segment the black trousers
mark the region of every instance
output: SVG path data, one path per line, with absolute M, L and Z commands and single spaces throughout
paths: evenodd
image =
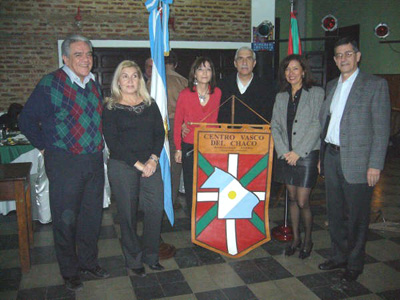
M 120 221 L 122 244 L 122 248 L 124 255 L 127 268 L 136 269 L 143 267 L 143 262 L 151 266 L 159 261 L 159 247 L 161 226 L 164 204 L 164 196 L 161 170 L 158 165 L 156 171 L 151 177 L 142 177 L 142 173 L 135 168 L 120 160 L 110 159 L 108 165 L 108 174 L 112 192 L 116 200 Z M 143 235 L 141 239 L 137 233 L 137 217 L 138 201 L 140 201 L 144 212 Z
M 193 175 L 194 153 L 194 146 L 193 144 L 189 144 L 182 142 L 182 163 L 184 182 L 185 194 L 186 202 L 189 214 L 191 214 L 192 206 L 193 181 Z
M 325 180 L 329 229 L 331 239 L 332 255 L 332 260 L 338 263 L 347 262 L 347 269 L 353 270 L 362 271 L 364 266 L 365 248 L 367 237 L 370 214 L 370 210 L 373 188 L 369 187 L 367 183 L 357 184 L 351 184 L 346 181 L 343 175 L 340 159 L 340 152 L 328 145 L 326 149 L 324 161 L 325 165 Z
M 45 168 L 49 181 L 50 206 L 53 223 L 53 230 L 56 254 L 62 277 L 69 277 L 78 275 L 79 269 L 92 269 L 98 265 L 97 257 L 98 253 L 97 244 L 101 225 L 103 204 L 104 182 L 104 171 L 103 156 L 102 152 L 91 154 L 74 155 L 62 152 L 52 151 L 45 151 Z

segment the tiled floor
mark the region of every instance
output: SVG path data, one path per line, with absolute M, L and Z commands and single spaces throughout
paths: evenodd
M 295 299 L 400 299 L 400 232 L 370 230 L 367 246 L 367 261 L 364 272 L 355 283 L 343 284 L 339 281 L 340 270 L 321 272 L 317 266 L 328 256 L 330 243 L 326 224 L 323 182 L 320 182 L 314 192 L 312 199 L 315 225 L 313 233 L 314 249 L 311 256 L 303 261 L 295 257 L 286 257 L 282 254 L 285 244 L 273 240 L 256 249 L 239 259 L 231 259 L 194 245 L 190 241 L 190 222 L 183 209 L 176 210 L 176 224 L 172 229 L 165 220 L 162 235 L 163 241 L 175 245 L 177 252 L 175 257 L 161 262 L 166 268 L 165 272 L 149 272 L 145 278 L 138 278 L 125 268 L 119 239 L 120 233 L 117 213 L 114 205 L 104 211 L 103 223 L 99 245 L 100 264 L 111 273 L 111 277 L 104 280 L 92 280 L 84 279 L 84 291 L 73 293 L 66 290 L 59 272 L 54 251 L 51 224 L 47 225 L 35 224 L 35 246 L 31 252 L 32 266 L 30 273 L 21 274 L 18 253 L 17 225 L 15 213 L 0 217 L 0 299 L 40 300 L 44 299 L 113 300 L 134 299 L 206 300 Z M 371 218 L 381 220 L 382 216 L 389 221 L 400 222 L 400 157 L 392 149 L 389 153 L 383 177 L 375 190 Z M 282 223 L 283 211 L 282 203 L 274 208 L 275 199 L 270 200 L 270 228 Z

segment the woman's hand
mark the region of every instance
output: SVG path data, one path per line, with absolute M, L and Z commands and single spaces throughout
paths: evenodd
M 285 158 L 288 164 L 292 166 L 296 166 L 297 160 L 301 157 L 298 154 L 293 151 L 291 151 L 285 154 L 284 155 Z
M 135 166 L 139 171 L 143 172 L 144 166 L 140 161 L 138 161 L 134 164 L 134 168 Z
M 175 155 L 175 159 L 176 163 L 182 163 L 182 151 L 180 150 L 176 150 Z
M 157 164 L 154 160 L 150 159 L 149 159 L 144 166 L 142 173 L 142 177 L 148 177 L 152 176 L 155 172 L 156 170 Z

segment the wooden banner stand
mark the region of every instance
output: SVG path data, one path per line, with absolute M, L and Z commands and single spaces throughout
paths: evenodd
M 270 240 L 268 209 L 269 204 L 273 157 L 273 140 L 269 125 L 213 124 L 202 123 L 195 129 L 194 138 L 194 168 L 192 218 L 192 242 L 210 250 L 229 257 L 238 258 Z

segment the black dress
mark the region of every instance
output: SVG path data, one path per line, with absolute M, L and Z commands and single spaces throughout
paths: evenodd
M 314 150 L 309 153 L 309 155 L 303 158 L 301 157 L 296 161 L 296 166 L 292 166 L 287 163 L 285 159 L 278 158 L 275 163 L 275 181 L 282 183 L 299 187 L 311 188 L 315 186 L 318 176 L 318 171 L 317 167 L 319 156 L 319 150 Z M 293 124 L 300 100 L 302 88 L 296 92 L 293 100 L 291 90 L 288 91 L 289 97 L 287 112 L 287 131 L 290 151 L 292 151 L 292 139 L 291 141 Z

